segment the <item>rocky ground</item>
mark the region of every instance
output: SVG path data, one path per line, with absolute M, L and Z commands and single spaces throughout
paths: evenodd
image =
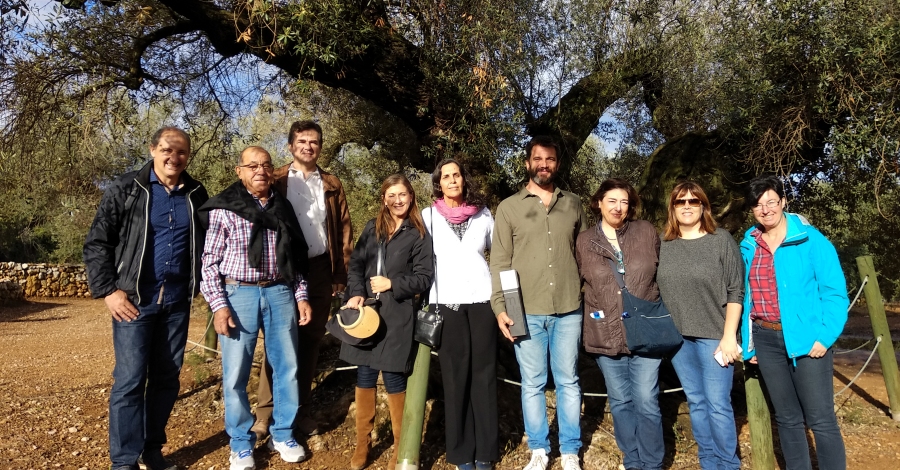
M 110 319 L 101 301 L 60 299 L 34 300 L 13 306 L 0 306 L 0 469 L 108 469 L 107 438 L 107 410 L 113 362 Z M 227 438 L 223 429 L 219 361 L 205 359 L 201 349 L 189 344 L 183 373 L 181 395 L 169 423 L 169 443 L 164 452 L 184 468 L 206 470 L 227 468 Z M 855 384 L 837 398 L 838 414 L 847 445 L 849 469 L 896 468 L 900 458 L 900 424 L 887 417 L 888 401 L 877 357 Z M 258 469 L 346 469 L 354 438 L 353 371 L 330 371 L 338 363 L 333 345 L 323 352 L 321 382 L 314 394 L 315 414 L 324 432 L 306 441 L 312 458 L 300 464 L 287 464 L 264 448 L 256 451 Z M 584 469 L 616 469 L 620 460 L 612 433 L 612 425 L 604 398 L 585 396 L 582 426 Z M 674 469 L 698 468 L 684 397 L 678 392 L 661 396 L 667 444 L 666 468 Z M 517 386 L 503 382 L 499 384 L 502 459 L 497 469 L 517 469 L 523 467 L 529 454 L 521 440 L 523 433 Z M 437 379 L 439 372 L 435 359 L 419 468 L 439 470 L 453 468 L 445 462 L 443 447 L 443 405 Z M 384 469 L 388 462 L 391 437 L 386 404 L 383 395 L 379 402 L 372 469 Z M 837 356 L 835 391 L 842 389 L 869 355 L 864 351 Z M 740 452 L 746 469 L 752 466 L 742 387 L 736 387 L 733 398 L 740 430 Z M 604 391 L 598 368 L 586 357 L 581 365 L 584 392 L 593 393 Z M 872 335 L 867 318 L 856 314 L 847 327 L 856 336 Z M 201 341 L 205 324 L 201 317 L 192 318 L 190 340 Z M 661 389 L 669 389 L 678 386 L 671 370 L 663 369 Z M 500 375 L 515 378 L 509 359 L 501 356 Z M 900 334 L 900 315 L 891 315 L 895 340 Z M 553 392 L 547 393 L 552 413 Z M 554 470 L 559 467 L 554 453 Z

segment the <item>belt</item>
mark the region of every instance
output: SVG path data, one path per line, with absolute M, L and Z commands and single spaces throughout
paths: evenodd
M 782 324 L 779 322 L 771 322 L 760 319 L 754 319 L 753 322 L 762 327 L 771 330 L 782 331 Z
M 248 286 L 256 286 L 264 288 L 284 283 L 286 281 L 282 278 L 270 280 L 262 280 L 254 282 L 250 282 L 240 281 L 229 278 L 225 278 L 224 283 L 229 285 Z

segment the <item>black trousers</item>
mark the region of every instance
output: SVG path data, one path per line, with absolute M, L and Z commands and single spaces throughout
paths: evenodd
M 444 321 L 439 357 L 444 388 L 445 408 L 446 459 L 448 463 L 459 465 L 472 462 L 476 460 L 490 462 L 499 460 L 496 370 L 498 325 L 489 303 L 459 305 L 459 311 L 454 311 L 442 304 L 440 310 L 443 315 Z

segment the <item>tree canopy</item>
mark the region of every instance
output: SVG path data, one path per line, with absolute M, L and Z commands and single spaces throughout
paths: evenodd
M 642 193 L 643 217 L 662 224 L 668 192 L 679 179 L 695 178 L 709 191 L 718 221 L 733 232 L 749 224 L 741 191 L 748 179 L 762 172 L 778 172 L 791 184 L 793 206 L 818 216 L 813 220 L 846 254 L 896 249 L 898 176 L 900 172 L 900 24 L 900 8 L 894 0 L 673 0 L 314 0 L 58 0 L 61 7 L 37 17 L 22 0 L 0 0 L 3 54 L 0 75 L 2 120 L 0 175 L 5 182 L 24 174 L 23 188 L 5 189 L 0 226 L 16 239 L 45 236 L 51 240 L 28 246 L 50 246 L 41 257 L 60 250 L 62 226 L 83 226 L 53 207 L 79 208 L 88 214 L 103 181 L 146 158 L 146 139 L 154 126 L 174 122 L 189 129 L 195 140 L 191 169 L 216 189 L 229 180 L 234 151 L 253 142 L 283 148 L 286 120 L 310 116 L 326 123 L 325 163 L 365 182 L 381 169 L 428 172 L 442 156 L 461 156 L 497 200 L 513 192 L 521 180 L 521 147 L 529 135 L 550 134 L 562 144 L 563 186 L 587 198 L 608 175 L 627 175 Z M 900 267 L 893 265 L 889 278 L 900 284 Z M 52 188 L 54 194 L 17 203 Z M 613 152 L 604 154 L 597 142 L 606 142 Z M 360 164 L 374 173 L 359 174 Z

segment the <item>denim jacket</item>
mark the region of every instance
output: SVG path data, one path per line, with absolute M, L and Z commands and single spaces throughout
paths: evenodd
M 847 318 L 849 303 L 844 276 L 834 247 L 829 240 L 816 229 L 802 215 L 786 213 L 787 229 L 785 239 L 775 252 L 774 259 L 780 311 L 787 356 L 795 359 L 807 355 L 817 341 L 827 348 L 831 347 L 842 331 Z M 750 317 L 752 302 L 749 283 L 750 266 L 758 246 L 751 233 L 756 227 L 752 227 L 745 232 L 740 248 L 745 268 L 745 293 L 742 318 L 743 358 L 748 359 L 755 356 Z

